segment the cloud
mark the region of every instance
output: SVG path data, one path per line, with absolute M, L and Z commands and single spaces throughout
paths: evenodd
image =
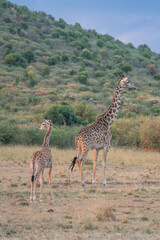
M 160 52 L 159 46 L 160 38 L 160 34 L 159 29 L 158 29 L 154 27 L 142 27 L 138 29 L 131 29 L 128 31 L 124 32 L 121 34 L 114 36 L 118 39 L 125 43 L 127 43 L 132 42 L 136 47 L 141 44 L 147 44 L 153 51 Z

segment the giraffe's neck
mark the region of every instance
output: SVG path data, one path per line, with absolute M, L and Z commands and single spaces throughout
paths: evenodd
M 109 128 L 111 126 L 113 122 L 116 118 L 119 110 L 121 97 L 122 93 L 122 89 L 123 90 L 120 84 L 120 81 L 119 81 L 115 89 L 111 103 L 109 107 L 106 112 L 105 112 L 96 118 L 98 119 L 100 118 L 106 122 Z
M 42 146 L 45 147 L 49 147 L 50 136 L 51 136 L 52 131 L 52 127 L 51 125 L 47 132 L 44 138 L 44 141 Z

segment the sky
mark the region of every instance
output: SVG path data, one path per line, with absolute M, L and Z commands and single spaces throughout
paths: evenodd
M 67 23 L 74 25 L 77 21 L 85 29 L 95 29 L 97 33 L 104 34 L 108 34 L 115 38 L 120 40 L 125 43 L 129 43 L 130 42 L 136 47 L 141 44 L 147 44 L 153 52 L 160 53 L 160 0 L 10 0 L 10 2 L 15 3 L 22 6 L 27 6 L 30 10 L 35 11 L 42 11 L 53 16 L 57 20 L 60 18 L 64 19 Z

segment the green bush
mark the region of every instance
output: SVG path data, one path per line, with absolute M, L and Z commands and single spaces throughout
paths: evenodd
M 160 73 L 156 74 L 152 77 L 156 80 L 160 80 L 160 74 L 158 74 Z
M 63 29 L 65 29 L 66 26 L 66 22 L 61 18 L 59 18 L 59 21 L 54 21 L 54 25 Z
M 120 69 L 125 72 L 127 73 L 128 72 L 132 70 L 132 68 L 129 62 L 123 60 L 120 64 Z
M 151 49 L 147 46 L 149 45 L 143 44 L 142 44 L 138 46 L 138 50 L 141 52 L 145 52 L 147 50 L 151 51 Z
M 117 77 L 119 77 L 123 75 L 123 71 L 121 69 L 117 68 L 113 70 L 113 75 Z
M 41 71 L 43 76 L 46 76 L 50 74 L 50 68 L 46 66 L 47 67 L 43 67 Z
M 26 62 L 30 63 L 35 61 L 35 57 L 34 52 L 30 49 L 26 50 L 25 50 L 23 54 L 23 57 L 28 61 Z
M 155 149 L 160 150 L 160 116 L 155 118 L 150 118 L 146 119 L 142 125 L 141 124 L 140 131 L 140 136 L 141 146 L 148 149 Z
M 30 70 L 31 71 L 26 72 L 27 77 L 31 79 L 34 79 L 36 75 L 34 71 Z
M 86 84 L 88 77 L 88 73 L 83 71 L 81 72 L 79 72 L 76 76 L 76 80 L 80 82 L 81 83 Z
M 21 22 L 21 27 L 26 30 L 28 29 L 28 25 L 27 22 Z
M 143 56 L 149 59 L 151 58 L 152 54 L 153 53 L 149 50 L 147 50 L 143 52 L 142 55 Z
M 139 147 L 140 145 L 139 129 L 141 122 L 140 120 L 126 119 L 117 119 L 113 124 L 111 128 L 112 136 L 112 144 L 116 146 L 124 146 L 135 147 Z
M 0 144 L 14 144 L 12 143 L 16 144 L 20 142 L 18 142 L 19 129 L 16 125 L 11 124 L 11 122 L 2 121 L 1 123 L 0 121 Z
M 104 45 L 104 44 L 103 40 L 99 39 L 98 39 L 96 43 L 98 47 L 102 48 Z
M 5 56 L 5 63 L 7 63 L 8 65 L 19 66 L 23 66 L 23 68 L 26 64 L 26 60 L 19 54 L 15 53 L 11 53 Z
M 60 62 L 60 57 L 58 56 L 54 56 L 56 57 L 50 57 L 48 60 L 48 65 L 55 65 Z
M 82 57 L 87 59 L 90 60 L 92 59 L 92 55 L 90 51 L 89 50 L 85 48 L 85 49 L 82 50 L 82 54 L 81 55 Z
M 123 146 L 130 147 L 142 147 L 148 149 L 153 149 L 160 150 L 160 116 L 158 117 L 149 117 L 145 119 L 144 118 L 138 119 L 133 118 L 131 119 L 117 119 L 113 124 L 111 128 L 112 136 L 112 141 L 111 145 L 114 146 L 125 147 Z M 12 144 L 35 145 L 42 145 L 44 136 L 47 131 L 38 131 L 36 127 L 31 127 L 20 128 L 10 121 L 0 121 L 0 144 Z M 74 147 L 74 143 L 75 137 L 79 130 L 82 126 L 77 127 L 77 126 L 72 127 L 68 126 L 59 126 L 58 128 L 53 120 L 53 132 L 51 136 L 50 143 L 51 146 L 55 146 L 59 148 L 65 148 Z M 82 110 L 82 116 L 85 111 L 81 108 L 79 109 Z M 69 118 L 68 121 L 72 122 L 73 119 Z
M 76 124 L 80 125 L 81 124 L 85 124 L 85 122 L 83 122 L 81 118 L 76 116 L 74 112 L 74 110 L 71 106 L 67 105 L 54 105 L 50 108 L 49 108 L 45 114 L 45 117 L 52 120 L 53 124 L 58 125 L 65 125 L 70 126 Z
M 94 76 L 97 78 L 102 77 L 106 74 L 102 71 L 98 70 L 96 72 L 95 70 Z
M 68 54 L 64 54 L 62 57 L 62 61 L 65 62 L 69 60 L 69 58 Z
M 95 119 L 96 114 L 95 111 L 94 111 L 92 106 L 88 104 L 84 101 L 80 101 L 82 102 L 77 103 L 74 107 L 75 114 L 80 117 L 84 120 L 86 120 L 90 123 L 94 121 Z

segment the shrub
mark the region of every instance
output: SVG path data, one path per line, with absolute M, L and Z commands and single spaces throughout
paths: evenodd
M 60 62 L 60 57 L 58 56 L 54 56 L 56 57 L 50 57 L 48 60 L 48 65 L 55 65 Z
M 132 68 L 129 62 L 125 61 L 122 61 L 120 64 L 120 69 L 125 72 L 127 73 L 127 72 L 132 70 Z
M 64 54 L 62 57 L 62 61 L 64 62 L 69 60 L 69 58 L 68 54 Z
M 22 28 L 26 30 L 28 29 L 28 24 L 26 22 L 22 22 L 21 25 Z
M 63 29 L 65 29 L 66 26 L 66 22 L 61 18 L 59 18 L 59 21 L 54 21 L 54 25 Z
M 102 48 L 104 45 L 103 40 L 99 39 L 98 39 L 96 43 L 98 47 Z
M 95 119 L 95 115 L 96 115 L 95 111 L 94 111 L 92 106 L 88 104 L 84 101 L 80 101 L 82 102 L 77 103 L 74 107 L 75 114 L 80 117 L 84 120 L 86 120 L 90 123 L 94 121 Z
M 113 70 L 113 75 L 117 77 L 119 77 L 123 75 L 123 71 L 121 69 L 117 68 Z
M 149 64 L 147 67 L 148 70 L 151 75 L 157 74 L 158 72 L 158 68 L 153 64 Z
M 53 105 L 52 107 L 48 109 L 49 110 L 45 113 L 45 117 L 52 120 L 54 124 L 61 125 L 65 125 L 70 126 L 74 124 L 81 124 L 83 123 L 82 119 L 76 116 L 74 112 L 74 110 L 71 106 L 67 105 Z
M 151 51 L 151 50 L 146 44 L 142 44 L 138 46 L 138 50 L 141 52 L 143 52 L 147 50 Z
M 52 36 L 54 38 L 59 38 L 60 36 L 61 31 L 58 29 L 57 29 L 53 31 Z
M 88 38 L 87 37 L 83 37 L 78 40 L 73 42 L 73 46 L 77 47 L 76 48 L 81 50 L 85 48 L 90 48 L 91 47 L 91 43 L 90 43 Z
M 144 51 L 142 55 L 147 58 L 150 59 L 152 54 L 153 53 L 149 50 L 145 50 L 147 51 Z
M 92 55 L 90 51 L 89 50 L 85 48 L 85 49 L 82 50 L 82 54 L 81 55 L 82 57 L 87 59 L 90 60 L 92 59 Z
M 0 144 L 10 144 L 15 143 L 16 145 L 18 138 L 19 131 L 18 127 L 12 124 L 11 123 L 11 122 L 2 121 L 0 124 Z
M 24 51 L 23 56 L 27 61 L 29 63 L 30 63 L 34 61 L 35 61 L 35 57 L 34 53 L 31 49 L 27 49 L 29 50 Z
M 5 53 L 6 55 L 11 53 L 13 49 L 12 43 L 7 43 L 7 45 L 6 43 L 4 47 L 5 49 Z
M 103 49 L 100 49 L 100 53 L 103 59 L 107 57 L 107 51 Z
M 42 73 L 42 75 L 46 76 L 50 74 L 50 68 L 46 66 L 47 67 L 43 67 L 41 71 Z
M 34 71 L 31 70 L 26 73 L 28 78 L 33 79 L 35 78 L 35 74 L 36 75 Z
M 117 119 L 113 124 L 111 129 L 112 135 L 112 139 L 113 145 L 120 146 L 133 146 L 137 147 L 140 146 L 139 131 L 139 127 L 141 123 L 140 120 L 126 119 Z
M 155 149 L 160 150 L 160 116 L 155 118 L 150 118 L 146 119 L 142 125 L 141 124 L 140 131 L 140 136 L 141 146 L 148 149 Z
M 160 80 L 160 74 L 156 74 L 152 77 L 156 80 Z
M 10 65 L 19 66 L 23 66 L 23 68 L 26 64 L 26 60 L 19 54 L 15 53 L 11 53 L 5 56 L 5 62 Z
M 76 77 L 76 80 L 80 82 L 81 83 L 86 84 L 88 77 L 88 73 L 83 71 L 81 72 L 79 72 Z
M 100 78 L 98 77 L 102 77 L 106 74 L 102 71 L 99 70 L 95 72 L 94 75 L 95 77 Z

